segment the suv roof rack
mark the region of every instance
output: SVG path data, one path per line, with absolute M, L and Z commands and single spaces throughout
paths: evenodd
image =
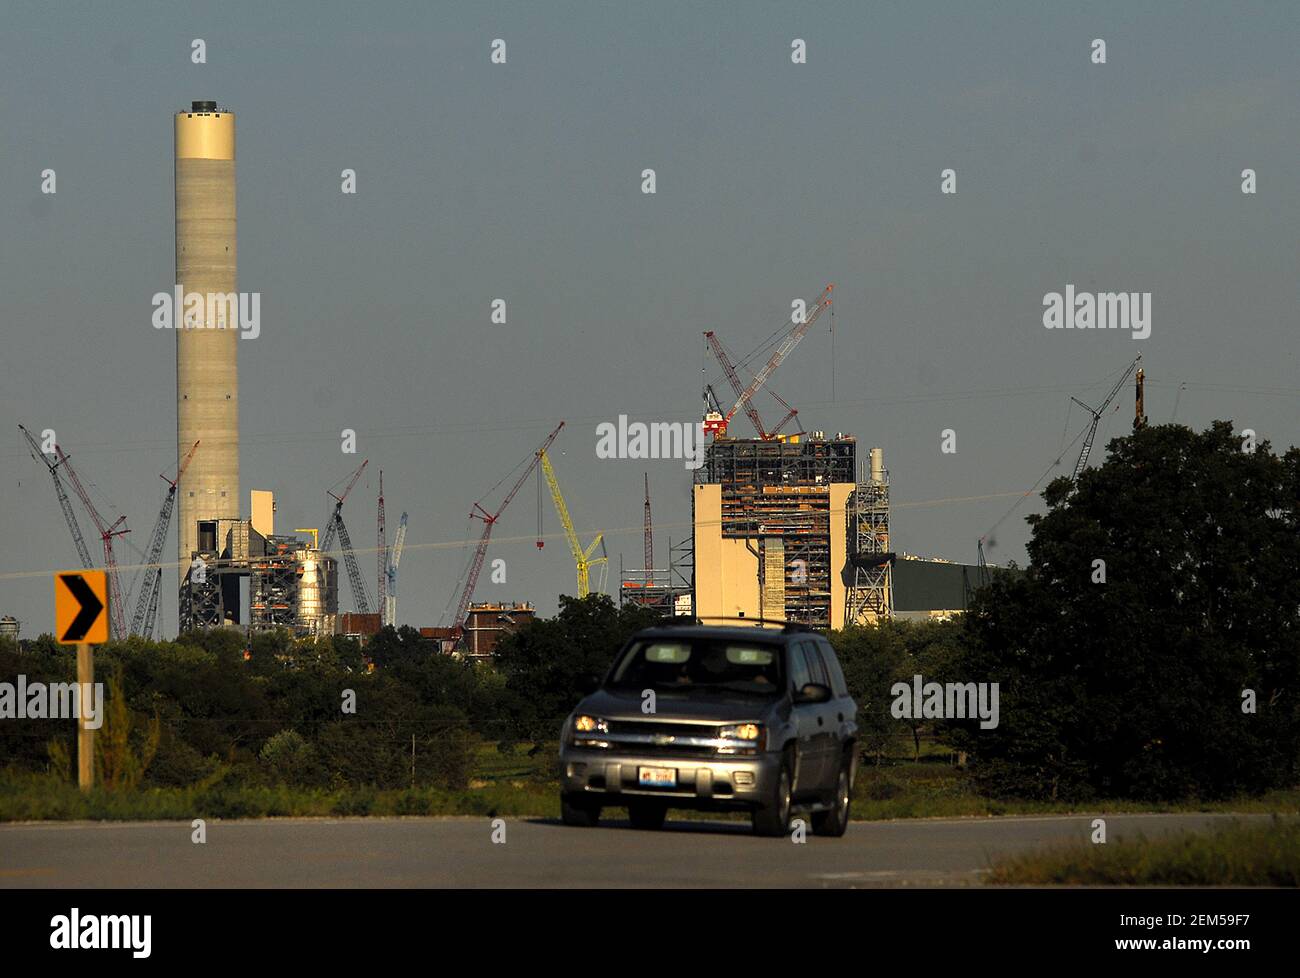
M 732 622 L 759 627 L 769 626 L 778 627 L 785 633 L 814 633 L 818 630 L 804 623 L 764 618 L 754 618 L 739 616 L 673 616 L 662 620 L 651 627 L 699 627 L 714 622 Z

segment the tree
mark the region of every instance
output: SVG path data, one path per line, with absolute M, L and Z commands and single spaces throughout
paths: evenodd
M 501 694 L 501 717 L 504 735 L 517 739 L 533 741 L 554 739 L 564 717 L 584 695 L 586 678 L 602 677 L 629 636 L 659 619 L 653 610 L 631 605 L 618 608 L 606 594 L 591 594 L 582 599 L 561 595 L 559 612 L 555 618 L 533 620 L 515 632 L 505 635 L 495 648 L 495 663 L 506 679 Z
M 1022 576 L 1000 575 L 978 594 L 968 620 L 962 667 L 969 679 L 1000 683 L 1000 724 L 995 730 L 960 724 L 978 776 L 994 792 L 1074 799 L 1102 796 L 1143 798 L 1218 797 L 1296 783 L 1300 740 L 1300 449 L 1276 457 L 1266 441 L 1247 452 L 1229 422 L 1217 421 L 1201 434 L 1179 425 L 1150 427 L 1111 442 L 1106 463 L 1082 474 L 1073 490 L 1068 479 L 1056 479 L 1043 493 L 1049 512 L 1031 517 L 1030 565 Z M 1243 712 L 1244 691 L 1253 690 L 1258 712 Z

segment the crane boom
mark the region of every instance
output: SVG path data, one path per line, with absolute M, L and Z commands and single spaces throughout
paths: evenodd
M 1071 484 L 1077 483 L 1079 476 L 1086 466 L 1095 438 L 1099 423 L 1104 413 L 1116 397 L 1128 378 L 1140 364 L 1143 357 L 1139 354 L 1126 369 L 1099 407 L 1095 409 L 1076 398 L 1070 398 L 1092 414 L 1092 419 L 1082 449 L 1071 476 Z
M 321 552 L 328 552 L 337 534 L 339 539 L 344 561 L 358 612 L 365 615 L 370 613 L 369 595 L 364 586 L 350 538 L 341 514 L 342 505 L 356 484 L 368 463 L 366 458 L 351 475 L 344 490 L 339 495 L 327 489 L 327 493 L 335 502 L 334 508 L 327 520 L 324 536 L 319 545 Z
M 333 513 L 327 518 L 325 534 L 320 543 L 319 549 L 324 552 L 328 552 L 333 542 L 336 531 L 334 523 L 334 516 L 340 512 L 343 503 L 355 485 L 364 469 L 369 464 L 366 458 L 352 474 L 343 492 L 339 496 L 328 490 L 327 494 L 336 501 Z
M 819 317 L 822 311 L 831 305 L 830 294 L 834 285 L 829 283 L 818 297 L 812 308 L 805 316 L 802 322 L 798 324 L 786 335 L 777 349 L 751 382 L 741 393 L 736 403 L 725 417 L 725 423 L 729 423 L 737 411 L 749 401 L 757 391 L 761 389 L 771 375 L 800 341 Z
M 382 470 L 380 470 L 379 479 L 378 505 L 377 516 L 377 558 L 378 570 L 376 607 L 381 617 L 381 625 L 386 608 L 386 590 L 388 570 L 388 550 L 386 540 L 386 530 Z
M 459 599 L 452 627 L 458 637 L 462 634 L 468 607 L 481 570 L 494 525 L 538 463 L 541 455 L 548 449 L 564 426 L 563 420 L 550 434 L 536 452 L 495 512 L 490 514 L 476 501 L 469 516 L 484 521 L 484 527 L 469 569 L 465 586 Z
M 355 602 L 359 612 L 364 615 L 370 614 L 370 602 L 348 532 L 340 511 L 337 508 L 333 518 Z
M 38 459 L 46 465 L 50 473 L 65 520 L 73 537 L 74 543 L 84 568 L 91 569 L 93 564 L 76 516 L 58 471 L 58 462 L 50 462 L 28 429 L 20 423 L 18 426 L 31 446 L 33 458 Z
M 586 598 L 590 592 L 590 567 L 607 561 L 606 557 L 593 558 L 592 555 L 602 539 L 602 534 L 597 534 L 590 546 L 585 551 L 582 547 L 570 516 L 547 452 L 543 450 L 539 454 L 541 469 L 550 489 L 551 495 L 574 560 L 576 568 L 578 598 Z
M 157 590 L 160 585 L 161 571 L 159 561 L 174 507 L 178 485 L 201 441 L 196 441 L 179 465 L 175 480 L 169 479 L 164 475 L 160 475 L 168 484 L 167 494 L 154 525 L 147 552 L 145 574 L 129 633 L 142 635 L 147 638 L 152 636 L 157 605 Z M 158 574 L 151 573 L 156 567 Z
M 644 554 L 646 578 L 646 586 L 653 586 L 653 542 L 651 504 L 648 486 L 648 471 L 645 475 L 644 520 Z
M 736 404 L 742 406 L 761 439 L 767 439 L 767 434 L 756 407 L 749 398 L 745 398 L 745 387 L 740 378 L 734 365 L 722 346 L 714 331 L 706 331 L 704 335 L 735 394 L 739 399 Z
M 387 584 L 382 624 L 392 626 L 396 626 L 397 588 L 398 573 L 406 535 L 408 515 L 404 511 L 400 518 L 397 533 L 392 549 L 390 561 L 386 570 Z
M 69 481 L 95 525 L 101 536 L 106 573 L 108 578 L 110 626 L 113 639 L 121 639 L 125 634 L 124 603 L 121 591 L 117 564 L 113 549 L 113 538 L 130 532 L 124 525 L 126 517 L 121 515 L 112 524 L 107 524 L 94 505 L 89 495 L 61 447 L 55 444 L 55 452 L 63 469 L 67 474 Z

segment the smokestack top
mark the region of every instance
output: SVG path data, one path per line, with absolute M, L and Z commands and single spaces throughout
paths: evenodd
M 192 112 L 215 112 L 217 109 L 217 102 L 208 100 L 197 100 L 192 102 Z

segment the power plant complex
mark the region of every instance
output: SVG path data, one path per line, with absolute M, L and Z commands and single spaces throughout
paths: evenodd
M 238 285 L 236 116 L 213 101 L 197 101 L 174 115 L 177 465 L 152 533 L 133 615 L 128 616 L 118 579 L 113 540 L 125 532 L 125 516 L 113 520 L 98 511 L 61 448 L 42 445 L 23 427 L 34 457 L 47 465 L 84 567 L 93 563 L 64 485 L 71 484 L 99 533 L 109 576 L 113 636 L 154 635 L 163 575 L 161 554 L 173 510 L 177 511 L 179 630 L 237 627 L 250 633 L 283 628 L 304 637 L 346 634 L 365 640 L 396 620 L 397 574 L 407 527 L 404 512 L 393 545 L 387 542 L 380 472 L 375 594 L 365 585 L 342 507 L 369 462 L 365 461 L 328 493 L 333 505 L 322 526 L 277 533 L 272 493 L 251 490 L 247 518 L 241 512 L 238 357 L 245 300 Z M 853 435 L 782 431 L 798 413 L 766 386 L 772 374 L 832 302 L 829 285 L 810 306 L 778 332 L 766 363 L 733 360 L 712 330 L 703 335 L 736 397 L 728 411 L 707 384 L 701 433 L 711 436 L 691 490 L 691 536 L 669 545 L 667 566 L 655 568 L 649 474 L 645 478 L 645 563 L 641 569 L 620 569 L 618 600 L 655 608 L 665 615 L 791 621 L 826 630 L 892 617 L 899 602 L 907 614 L 931 615 L 964 609 L 971 568 L 940 562 L 911 562 L 903 579 L 914 596 L 895 595 L 896 556 L 891 545 L 889 479 L 880 447 L 862 454 Z M 532 619 L 535 606 L 527 602 L 472 603 L 494 524 L 533 472 L 538 474 L 539 510 L 544 476 L 576 566 L 576 595 L 589 594 L 592 568 L 608 569 L 602 534 L 584 546 L 575 530 L 547 451 L 565 423 L 561 422 L 531 457 L 503 499 L 493 507 L 481 496 L 470 512 L 484 527 L 469 565 L 451 626 L 419 629 L 443 648 L 475 657 L 489 657 L 501 633 Z M 753 400 L 764 389 L 787 413 L 776 426 L 766 427 Z M 339 560 L 331 554 L 337 541 L 356 611 L 339 613 Z M 728 428 L 738 411 L 748 416 L 757 437 L 733 438 Z

